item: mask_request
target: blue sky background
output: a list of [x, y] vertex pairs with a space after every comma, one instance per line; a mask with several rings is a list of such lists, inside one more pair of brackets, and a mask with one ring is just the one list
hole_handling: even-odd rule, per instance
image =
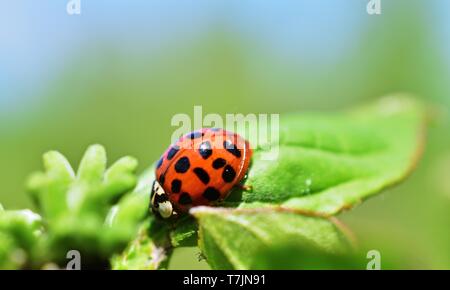
[[[365, 13], [366, 1], [260, 1], [256, 0], [242, 1], [154, 1], [82, 0], [82, 14], [78, 16], [69, 16], [66, 12], [67, 0], [49, 1], [36, 1], [32, 0], [14, 1], [1, 0], [0, 8], [0, 112], [9, 114], [26, 110], [27, 105], [33, 106], [37, 102], [33, 98], [39, 90], [46, 87], [64, 67], [71, 64], [80, 51], [99, 40], [107, 41], [126, 53], [145, 54], [156, 52], [171, 43], [194, 40], [213, 26], [218, 24], [247, 41], [258, 44], [253, 46], [281, 58], [290, 59], [294, 56], [301, 56], [303, 61], [313, 63], [317, 66], [331, 66], [358, 41], [370, 21], [375, 21]], [[433, 37], [445, 60], [450, 67], [450, 1], [437, 0], [428, 2], [429, 11], [423, 12], [430, 15]], [[389, 13], [389, 3], [383, 1], [383, 13]], [[396, 1], [400, 5], [408, 5], [408, 1]]]
[[[67, 16], [65, 8], [67, 1], [36, 1], [32, 0], [18, 1], [8, 1], [2, 0], [0, 6], [0, 108], [9, 112], [18, 106], [27, 106], [27, 102], [39, 88], [45, 87], [64, 66], [70, 64], [71, 56], [75, 56], [88, 44], [99, 39], [115, 43], [118, 49], [139, 53], [150, 53], [170, 42], [194, 39], [218, 23], [223, 23], [225, 27], [247, 39], [258, 42], [262, 50], [272, 51], [280, 56], [288, 57], [293, 54], [300, 54], [312, 62], [331, 62], [344, 52], [346, 43], [350, 43], [357, 35], [365, 21], [364, 6], [360, 1], [356, 6], [354, 1], [325, 1], [330, 4], [324, 5], [324, 1], [140, 1], [82, 0], [82, 14], [78, 16]], [[316, 37], [324, 30], [323, 37]]]

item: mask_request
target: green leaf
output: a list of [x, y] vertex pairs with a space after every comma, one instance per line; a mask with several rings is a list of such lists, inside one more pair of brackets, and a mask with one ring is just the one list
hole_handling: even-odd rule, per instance
[[[45, 220], [45, 238], [42, 242], [42, 250], [47, 251], [46, 255], [41, 255], [43, 259], [51, 258], [55, 262], [61, 262], [66, 261], [66, 252], [73, 249], [81, 252], [85, 263], [93, 267], [101, 267], [111, 254], [124, 248], [127, 243], [136, 233], [139, 223], [137, 219], [143, 219], [146, 210], [140, 211], [130, 216], [129, 209], [126, 214], [119, 212], [120, 222], [113, 223], [112, 209], [117, 201], [125, 194], [133, 189], [137, 183], [135, 172], [138, 163], [134, 158], [128, 157], [121, 158], [106, 170], [107, 159], [105, 149], [100, 145], [93, 145], [88, 148], [81, 161], [76, 176], [74, 171], [64, 156], [56, 151], [50, 151], [44, 155], [44, 165], [45, 171], [34, 173], [28, 181], [27, 188], [40, 209]], [[126, 198], [122, 203], [126, 204], [130, 203], [130, 198]], [[136, 203], [133, 199], [132, 203]]]
[[[271, 143], [259, 144], [254, 155], [246, 184], [252, 186], [250, 191], [235, 190], [223, 204], [226, 208], [197, 207], [190, 210], [197, 222], [188, 216], [165, 224], [158, 220], [153, 221], [166, 229], [164, 244], [165, 253], [169, 255], [172, 247], [193, 246], [197, 241], [211, 267], [217, 269], [237, 269], [278, 268], [275, 256], [279, 254], [276, 250], [290, 247], [298, 252], [291, 264], [291, 268], [297, 268], [304, 263], [305, 267], [314, 268], [318, 266], [311, 257], [316, 257], [332, 268], [336, 261], [342, 261], [342, 267], [354, 268], [355, 260], [344, 255], [351, 249], [351, 244], [336, 219], [327, 217], [355, 205], [364, 199], [405, 178], [414, 167], [420, 155], [424, 139], [425, 114], [421, 105], [408, 97], [398, 95], [385, 98], [371, 105], [340, 113], [306, 113], [282, 116], [279, 130], [279, 144]], [[149, 194], [154, 177], [154, 166], [143, 174], [136, 189], [122, 200], [110, 213], [112, 223], [132, 217], [133, 213], [147, 211]], [[149, 230], [130, 245], [120, 259], [113, 259], [114, 268], [148, 268], [148, 252], [161, 247]], [[266, 152], [278, 144], [279, 154], [275, 160], [265, 160]]]
[[165, 222], [154, 218], [150, 218], [141, 225], [137, 237], [132, 241], [121, 255], [114, 256], [111, 260], [111, 268], [115, 270], [149, 270], [166, 269], [172, 252], [172, 247], [169, 238], [169, 233], [170, 229]]
[[338, 254], [347, 252], [351, 247], [346, 237], [332, 220], [316, 217], [310, 217], [286, 211], [277, 211], [270, 209], [249, 209], [243, 210], [203, 207], [198, 207], [190, 211], [198, 219], [200, 230], [200, 235], [199, 245], [210, 266], [215, 269], [251, 269], [257, 254], [268, 250], [287, 241], [296, 242], [294, 244], [314, 247], [326, 253]]
[[131, 192], [127, 194], [120, 200], [118, 204], [112, 207], [108, 214], [107, 220], [107, 224], [114, 227], [120, 225], [139, 224], [145, 216], [149, 219], [141, 226], [138, 237], [131, 241], [125, 251], [119, 256], [114, 256], [111, 260], [112, 269], [157, 269], [166, 268], [174, 247], [189, 246], [196, 246], [197, 242], [197, 225], [195, 221], [192, 217], [187, 215], [182, 217], [173, 223], [160, 220], [149, 214], [150, 193], [154, 179], [154, 172], [155, 168], [153, 165], [140, 176], [137, 187]]
[[140, 176], [136, 186], [132, 192], [130, 192], [121, 198], [118, 203], [109, 210], [106, 221], [107, 225], [114, 226], [120, 224], [139, 224], [145, 216], [149, 213], [150, 195], [152, 186], [154, 179], [154, 173], [155, 167], [153, 165], [145, 171]]
[[171, 243], [173, 247], [189, 247], [196, 246], [198, 237], [197, 234], [198, 230], [198, 226], [195, 221], [193, 217], [189, 216], [184, 216], [178, 221], [174, 224], [174, 229], [170, 233], [170, 237]]
[[68, 210], [66, 199], [66, 193], [70, 184], [75, 180], [75, 175], [72, 168], [66, 158], [61, 153], [54, 151], [49, 151], [43, 155], [43, 160], [45, 172], [37, 172], [31, 175], [27, 184], [28, 189], [33, 199], [45, 214], [56, 218], [63, 213]]
[[366, 269], [367, 262], [366, 253], [360, 252], [348, 253], [344, 254], [340, 253], [330, 253], [317, 248], [311, 245], [304, 245], [296, 243], [293, 241], [287, 241], [268, 249], [264, 249], [256, 253], [251, 265], [249, 269], [256, 270], [309, 270], [326, 269], [324, 270], [337, 269], [339, 270], [344, 269], [359, 269], [361, 270]]
[[95, 145], [91, 145], [86, 151], [81, 161], [77, 174], [77, 179], [87, 182], [99, 182], [102, 180], [106, 166], [106, 152], [103, 146], [97, 144]]
[[39, 215], [29, 210], [3, 210], [0, 205], [0, 269], [20, 269], [27, 263], [32, 263], [31, 258], [35, 257], [35, 251], [38, 244], [38, 240], [42, 235], [42, 220]]
[[[244, 208], [274, 206], [325, 215], [332, 215], [351, 207], [368, 197], [404, 179], [414, 168], [421, 154], [424, 140], [425, 115], [422, 106], [412, 99], [405, 96], [398, 95], [383, 98], [371, 105], [341, 113], [309, 113], [282, 116], [280, 121], [279, 156], [274, 160], [264, 160], [265, 151], [261, 149], [256, 150], [246, 184], [252, 187], [251, 191], [235, 191], [225, 205]], [[261, 146], [265, 148], [277, 145], [268, 143]]]

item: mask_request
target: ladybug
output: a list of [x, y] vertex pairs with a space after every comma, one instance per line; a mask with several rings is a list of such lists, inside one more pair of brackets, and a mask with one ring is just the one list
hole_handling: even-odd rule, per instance
[[186, 213], [192, 206], [209, 205], [216, 205], [226, 198], [234, 187], [240, 184], [249, 169], [252, 151], [248, 142], [238, 134], [218, 128], [205, 128], [184, 135], [167, 149], [156, 165], [155, 180], [152, 187], [151, 198], [151, 208], [156, 215], [164, 218], [168, 218], [178, 213]]

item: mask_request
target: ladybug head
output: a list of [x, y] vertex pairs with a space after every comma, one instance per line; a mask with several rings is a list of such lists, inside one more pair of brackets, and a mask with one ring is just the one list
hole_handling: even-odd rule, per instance
[[159, 183], [159, 182], [155, 180], [152, 187], [151, 200], [151, 205], [152, 211], [156, 214], [157, 214], [163, 218], [168, 218], [175, 214], [172, 204], [169, 199], [168, 196], [165, 191]]

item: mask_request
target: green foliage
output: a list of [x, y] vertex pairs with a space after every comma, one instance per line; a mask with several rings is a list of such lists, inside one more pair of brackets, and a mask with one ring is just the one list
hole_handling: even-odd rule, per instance
[[241, 195], [237, 206], [242, 207], [258, 207], [270, 205], [311, 212], [322, 215], [332, 215], [349, 208], [385, 188], [403, 179], [414, 167], [420, 155], [424, 138], [424, 119], [423, 108], [411, 98], [401, 95], [382, 98], [374, 104], [343, 113], [327, 114], [302, 114], [285, 116], [281, 119], [279, 156], [276, 161], [260, 159], [264, 151], [260, 150], [256, 153], [247, 183], [252, 186], [253, 191], [237, 193]]
[[32, 249], [37, 244], [38, 240], [42, 235], [42, 220], [39, 215], [29, 210], [4, 210], [0, 204], [0, 269], [19, 269], [25, 266], [27, 262], [36, 257], [28, 255], [33, 255]]
[[68, 250], [80, 250], [84, 268], [106, 267], [109, 259], [112, 269], [167, 269], [174, 247], [199, 246], [209, 265], [214, 269], [359, 268], [352, 255], [353, 247], [349, 233], [335, 217], [330, 217], [406, 177], [418, 160], [423, 142], [424, 116], [423, 108], [412, 99], [400, 95], [385, 98], [369, 106], [337, 114], [305, 114], [286, 116], [281, 119], [279, 155], [276, 160], [266, 161], [262, 157], [266, 150], [276, 144], [264, 144], [256, 150], [246, 184], [253, 188], [249, 191], [236, 190], [221, 208], [201, 207], [192, 208], [190, 214], [166, 221], [148, 215], [149, 195], [154, 178], [154, 166], [145, 171], [138, 180], [134, 173], [138, 162], [130, 157], [121, 158], [107, 169], [105, 149], [99, 145], [88, 147], [76, 174], [64, 156], [54, 151], [44, 154], [44, 171], [35, 173], [29, 179], [27, 187], [42, 216], [28, 211], [5, 211], [0, 206], [0, 268], [40, 267], [50, 262], [63, 266]]
[[[177, 246], [192, 245], [193, 239], [198, 237], [198, 244], [212, 269], [239, 269], [268, 268], [267, 261], [272, 261], [272, 249], [281, 249], [283, 244], [298, 250], [292, 256], [303, 255], [304, 249], [312, 249], [309, 255], [317, 255], [328, 267], [333, 268], [330, 261], [342, 261], [342, 267], [354, 265], [354, 259], [347, 259], [343, 256], [352, 246], [344, 229], [336, 224], [336, 219], [330, 220], [325, 217], [334, 215], [406, 177], [419, 158], [424, 137], [424, 111], [420, 104], [405, 96], [391, 96], [365, 107], [338, 114], [305, 114], [288, 116], [281, 120], [279, 159], [268, 161], [261, 159], [266, 144], [256, 150], [251, 169], [246, 184], [252, 187], [251, 191], [235, 191], [224, 204], [228, 209], [200, 207], [191, 209], [191, 213], [198, 222], [186, 217], [173, 224], [168, 222], [164, 248]], [[138, 237], [129, 249], [128, 255], [135, 257], [142, 237]], [[127, 256], [123, 254], [120, 266], [114, 259], [115, 268], [123, 268]], [[311, 264], [311, 259], [303, 262], [314, 268], [321, 268], [316, 264]], [[144, 264], [133, 263], [133, 268], [147, 268]], [[297, 263], [274, 268], [288, 268]], [[152, 236], [148, 235], [143, 247]], [[197, 223], [201, 232], [197, 236]], [[149, 177], [147, 182], [154, 180]]]
[[150, 217], [140, 228], [136, 239], [132, 241], [125, 251], [119, 256], [114, 256], [111, 261], [112, 269], [119, 270], [128, 270], [132, 269], [147, 270], [166, 269], [167, 267], [172, 248], [168, 236], [169, 227], [160, 221], [155, 220], [154, 217]]
[[203, 207], [199, 207], [192, 210], [192, 214], [197, 218], [200, 226], [199, 245], [209, 264], [215, 269], [252, 269], [259, 254], [288, 242], [294, 242], [298, 245], [313, 247], [331, 254], [337, 253], [342, 254], [351, 248], [346, 238], [336, 225], [326, 219], [306, 216], [286, 211], [275, 211], [271, 209], [245, 210], [218, 209]]
[[354, 269], [361, 270], [366, 269], [367, 261], [365, 252], [359, 251], [354, 251], [343, 253], [328, 252], [316, 247], [299, 243], [296, 241], [286, 241], [283, 243], [278, 243], [270, 248], [262, 249], [254, 254], [255, 255], [249, 268], [253, 270], [297, 270], [301, 269], [310, 270], [323, 269], [328, 270]]
[[138, 161], [130, 157], [123, 157], [106, 170], [106, 154], [104, 148], [99, 145], [93, 145], [88, 148], [80, 164], [76, 174], [64, 156], [58, 152], [51, 151], [43, 155], [45, 172], [36, 172], [29, 179], [27, 187], [45, 222], [44, 231], [38, 245], [34, 248], [39, 249], [41, 264], [49, 262], [63, 263], [66, 258], [66, 253], [73, 249], [80, 251], [84, 264], [93, 267], [102, 267], [113, 252], [122, 249], [135, 233], [138, 227], [134, 219], [127, 216], [114, 224], [108, 223], [106, 218], [113, 204], [136, 185], [136, 177], [134, 173]]

